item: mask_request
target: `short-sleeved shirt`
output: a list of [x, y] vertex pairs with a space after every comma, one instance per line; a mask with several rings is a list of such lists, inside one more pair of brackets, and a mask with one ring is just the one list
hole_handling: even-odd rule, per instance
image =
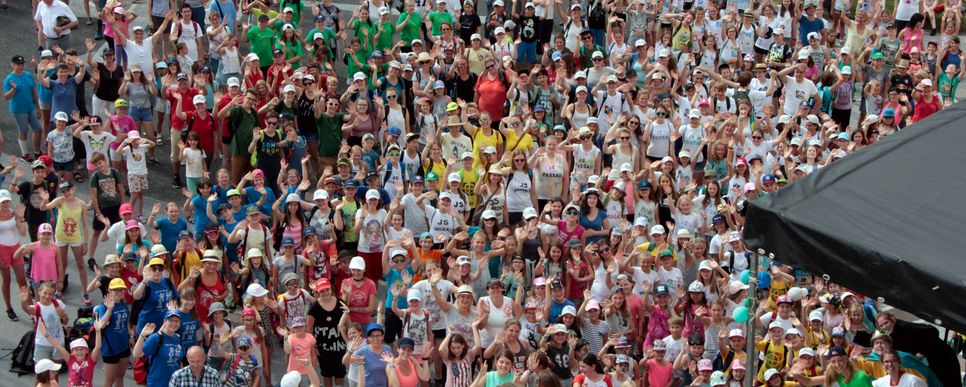
[[95, 171], [90, 178], [90, 188], [97, 188], [97, 195], [98, 207], [105, 208], [120, 206], [119, 187], [123, 182], [118, 171], [111, 168], [108, 174], [104, 174], [99, 171]]
[[258, 118], [256, 114], [240, 106], [236, 106], [231, 109], [228, 124], [233, 127], [232, 130], [231, 151], [234, 156], [250, 157], [251, 153], [248, 150], [248, 146], [251, 142], [253, 138], [252, 130], [258, 123]]
[[364, 358], [364, 366], [366, 385], [369, 387], [383, 387], [388, 386], [388, 382], [385, 370], [387, 363], [382, 358], [383, 353], [391, 353], [392, 349], [388, 345], [383, 344], [382, 350], [379, 354], [374, 352], [368, 344], [352, 354], [355, 356]]
[[273, 62], [272, 50], [275, 42], [275, 30], [270, 27], [262, 28], [258, 26], [252, 26], [247, 32], [245, 38], [247, 41], [251, 42], [251, 52], [255, 53], [259, 58], [259, 63], [260, 67], [269, 67]]
[[177, 245], [179, 232], [187, 229], [187, 223], [183, 218], [179, 218], [173, 222], [166, 217], [156, 220], [158, 229], [161, 235], [161, 242], [169, 252], [174, 252]]
[[16, 87], [16, 91], [8, 103], [9, 109], [12, 114], [30, 113], [36, 110], [36, 106], [34, 102], [34, 92], [36, 89], [36, 82], [33, 74], [25, 71], [19, 75], [12, 73], [8, 74], [5, 79], [3, 85], [3, 90], [5, 94], [11, 90], [11, 81]]
[[181, 368], [180, 362], [185, 353], [181, 343], [180, 337], [176, 335], [171, 336], [161, 333], [157, 333], [149, 336], [145, 341], [143, 345], [143, 353], [149, 357], [149, 361], [151, 365], [147, 377], [147, 385], [152, 386], [163, 386], [168, 384], [170, 379], [174, 372]]

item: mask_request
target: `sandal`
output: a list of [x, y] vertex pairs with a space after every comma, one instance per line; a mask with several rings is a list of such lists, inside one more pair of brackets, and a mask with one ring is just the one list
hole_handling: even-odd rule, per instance
[[74, 172], [73, 177], [75, 181], [79, 183], [83, 183], [85, 179], [84, 178], [82, 174], [78, 172]]

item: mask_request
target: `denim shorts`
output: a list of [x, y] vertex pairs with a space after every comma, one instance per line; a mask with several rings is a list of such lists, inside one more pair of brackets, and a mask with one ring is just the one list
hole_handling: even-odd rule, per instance
[[72, 161], [65, 162], [63, 163], [54, 161], [53, 166], [55, 171], [73, 171], [75, 167], [75, 161], [71, 160]]
[[31, 131], [31, 129], [35, 131], [41, 131], [42, 127], [37, 117], [37, 113], [35, 110], [34, 112], [14, 114], [15, 121], [17, 126], [20, 133], [27, 133]]
[[151, 107], [138, 107], [130, 106], [128, 113], [134, 121], [139, 122], [149, 122], [153, 120], [153, 113]]

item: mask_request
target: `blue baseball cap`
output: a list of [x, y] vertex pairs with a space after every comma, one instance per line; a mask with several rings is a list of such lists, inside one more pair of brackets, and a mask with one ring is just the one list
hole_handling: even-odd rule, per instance
[[556, 61], [562, 59], [562, 56], [560, 52], [558, 50], [551, 55], [552, 61]]
[[402, 132], [402, 130], [398, 127], [393, 126], [388, 128], [388, 133], [389, 135], [393, 135], [398, 137], [401, 136]]
[[167, 310], [164, 316], [164, 320], [167, 320], [168, 318], [175, 317], [179, 318], [179, 320], [181, 319], [181, 315], [179, 311], [177, 310]]
[[370, 323], [370, 324], [366, 326], [366, 330], [365, 332], [367, 337], [372, 333], [370, 332], [377, 331], [384, 332], [383, 328], [380, 324], [376, 323]]
[[886, 108], [883, 112], [882, 116], [885, 117], [895, 117], [895, 110], [892, 108]]
[[644, 180], [640, 182], [638, 188], [641, 189], [648, 189], [652, 188], [651, 184], [646, 180]]
[[777, 181], [777, 177], [773, 175], [769, 174], [762, 176], [762, 182], [763, 184], [776, 183]]
[[281, 242], [281, 246], [283, 247], [290, 246], [294, 246], [295, 244], [294, 239], [291, 237], [284, 237]]
[[422, 240], [427, 239], [431, 239], [432, 241], [433, 237], [432, 234], [428, 232], [424, 232], [419, 235], [419, 239]]
[[411, 179], [411, 183], [423, 183], [424, 181], [423, 177], [419, 175], [417, 175]]
[[344, 187], [347, 187], [356, 188], [360, 185], [358, 180], [354, 179], [349, 179], [344, 182]]
[[850, 136], [849, 133], [845, 132], [842, 132], [838, 134], [837, 139], [840, 140], [846, 140], [846, 141], [850, 140]]
[[725, 222], [725, 217], [721, 215], [714, 215], [712, 219], [712, 222], [714, 223], [723, 222], [721, 223]]
[[312, 226], [307, 226], [303, 231], [303, 236], [317, 235], [317, 230], [316, 228]]
[[654, 292], [656, 296], [659, 295], [669, 295], [669, 291], [667, 286], [665, 285], [658, 285], [657, 287], [656, 285]]
[[251, 347], [253, 346], [253, 341], [251, 337], [245, 336], [241, 336], [236, 339], [236, 346], [240, 347], [244, 346]]

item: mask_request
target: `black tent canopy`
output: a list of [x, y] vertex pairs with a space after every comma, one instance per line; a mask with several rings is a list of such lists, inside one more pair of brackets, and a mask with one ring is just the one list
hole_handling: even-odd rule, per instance
[[763, 249], [771, 253], [782, 263], [796, 265], [816, 274], [828, 274], [833, 281], [870, 297], [883, 297], [886, 303], [953, 330], [966, 333], [966, 178], [966, 104], [957, 104], [931, 116], [877, 143], [840, 160], [776, 192], [749, 203], [744, 234], [746, 243], [751, 250]]

